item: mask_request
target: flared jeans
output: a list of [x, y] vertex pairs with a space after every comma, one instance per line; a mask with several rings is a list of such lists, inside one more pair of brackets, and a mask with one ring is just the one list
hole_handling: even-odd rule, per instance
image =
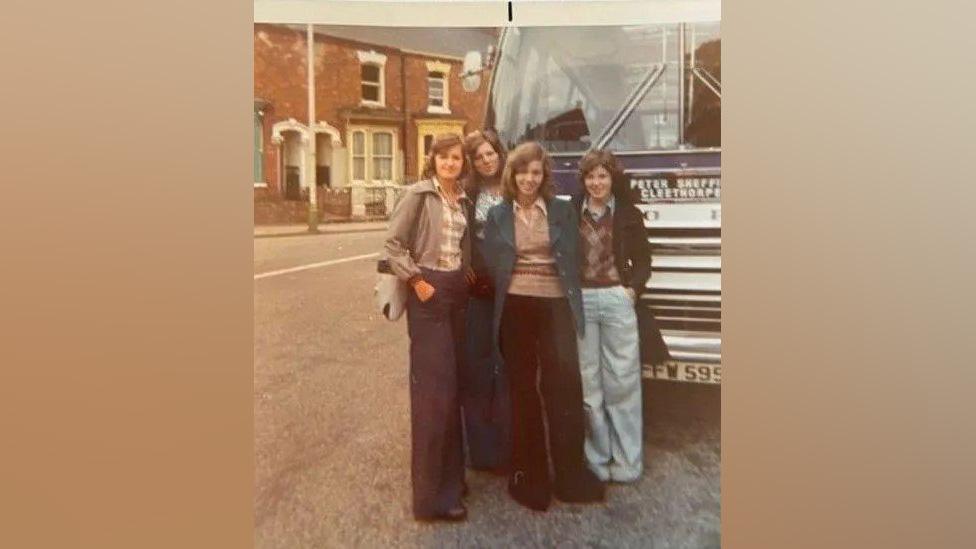
[[620, 285], [602, 288], [582, 288], [586, 332], [578, 340], [579, 356], [587, 430], [585, 453], [588, 466], [603, 481], [629, 482], [636, 480], [642, 474], [642, 407], [639, 335], [634, 304], [625, 289]]

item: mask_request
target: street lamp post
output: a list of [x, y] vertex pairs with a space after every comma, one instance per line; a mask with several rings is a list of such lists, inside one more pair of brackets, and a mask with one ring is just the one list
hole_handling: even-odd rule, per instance
[[308, 95], [308, 130], [309, 143], [306, 148], [308, 152], [306, 168], [307, 182], [309, 186], [308, 231], [317, 234], [319, 218], [317, 209], [316, 168], [317, 141], [315, 131], [315, 99], [314, 76], [314, 33], [312, 24], [307, 24], [307, 65], [308, 81], [307, 85]]

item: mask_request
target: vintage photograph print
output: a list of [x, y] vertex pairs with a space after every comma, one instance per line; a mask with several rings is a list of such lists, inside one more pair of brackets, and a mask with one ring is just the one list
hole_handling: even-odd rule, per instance
[[254, 23], [254, 399], [255, 442], [254, 539], [257, 547], [720, 547], [721, 247], [721, 39], [718, 2], [688, 2], [697, 9], [655, 11], [651, 0], [635, 23], [595, 26], [582, 16], [576, 25], [506, 25], [438, 26], [436, 3], [412, 3], [431, 14], [428, 27], [394, 27], [375, 9], [369, 26], [320, 19]]

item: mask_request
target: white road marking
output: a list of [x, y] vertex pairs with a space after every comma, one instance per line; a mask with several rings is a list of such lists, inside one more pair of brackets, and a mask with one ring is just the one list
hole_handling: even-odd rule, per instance
[[254, 275], [254, 280], [311, 269], [365, 259], [378, 257], [381, 254], [375, 253], [361, 255], [326, 261], [273, 271], [271, 271]]

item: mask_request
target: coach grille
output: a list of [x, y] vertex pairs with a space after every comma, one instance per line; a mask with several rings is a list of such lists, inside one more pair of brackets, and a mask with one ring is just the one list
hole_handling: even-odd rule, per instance
[[652, 274], [640, 303], [652, 311], [673, 359], [694, 362], [721, 363], [721, 234], [718, 228], [649, 228], [648, 239], [652, 246]]

